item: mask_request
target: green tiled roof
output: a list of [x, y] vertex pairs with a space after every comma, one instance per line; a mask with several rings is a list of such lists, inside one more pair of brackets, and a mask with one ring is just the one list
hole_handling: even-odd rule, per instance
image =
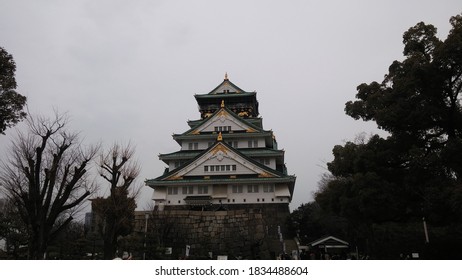
[[[282, 177], [286, 177], [287, 175], [277, 170], [272, 169], [261, 163], [244, 154], [239, 150], [234, 148], [229, 145], [224, 141], [221, 141], [220, 143], [241, 156], [250, 162], [264, 170], [265, 170], [270, 173]], [[201, 152], [195, 157], [189, 160], [177, 168], [152, 180], [155, 181], [161, 181], [166, 178], [177, 172], [183, 168], [187, 166], [193, 162], [201, 156], [206, 153], [210, 150], [214, 148], [217, 144], [211, 146], [207, 149]]]
[[[265, 137], [272, 137], [272, 134], [273, 135], [271, 131], [263, 131], [261, 132], [253, 132], [249, 133], [245, 132], [241, 133], [226, 133], [222, 132], [222, 135], [224, 139], [238, 138], [251, 138], [264, 136]], [[213, 139], [217, 137], [219, 133], [213, 133], [191, 134], [187, 134], [183, 133], [185, 134], [173, 134], [173, 139], [175, 140], [180, 139], [178, 140], [191, 139]]]
[[[263, 120], [259, 117], [255, 117], [257, 118], [246, 118], [245, 121], [247, 121], [249, 123], [254, 125], [255, 126], [260, 128], [261, 129], [263, 128], [262, 121]], [[197, 120], [188, 120], [188, 124], [190, 127], [191, 128], [196, 127], [204, 121], [204, 119], [201, 119]]]
[[[232, 116], [240, 121], [246, 125], [260, 132], [264, 132], [266, 130], [264, 130], [259, 126], [256, 125], [251, 122], [250, 122], [245, 119], [240, 117], [235, 113], [231, 110], [227, 108], [226, 109], [226, 105], [223, 109]], [[218, 110], [217, 110], [209, 117], [200, 121], [201, 122], [196, 123], [196, 126], [192, 127], [188, 130], [185, 132], [181, 134], [173, 134], [176, 135], [186, 135], [195, 130], [196, 128], [205, 123], [219, 113], [220, 109]]]
[[[281, 156], [285, 155], [283, 150], [277, 150], [266, 148], [243, 148], [237, 150], [246, 156], [253, 157], [262, 157], [269, 156], [267, 157]], [[193, 158], [202, 153], [202, 150], [182, 150], [176, 152], [165, 154], [160, 154], [159, 157], [162, 160], [172, 160], [185, 159], [189, 159]]]
[[212, 176], [210, 179], [192, 178], [187, 177], [182, 179], [176, 180], [170, 180], [162, 181], [155, 179], [150, 179], [145, 181], [146, 185], [151, 186], [184, 185], [193, 184], [197, 184], [204, 183], [202, 184], [229, 183], [234, 183], [232, 182], [241, 183], [245, 182], [250, 183], [261, 183], [265, 182], [276, 183], [288, 183], [295, 182], [296, 178], [295, 176], [289, 176], [281, 177], [280, 178], [276, 177], [266, 178], [267, 177], [244, 178], [220, 178], [214, 179]]
[[233, 83], [226, 77], [225, 78], [222, 83], [221, 83], [211, 91], [207, 94], [210, 95], [214, 95], [213, 92], [214, 92], [223, 85], [225, 84], [229, 84], [229, 85], [234, 88], [239, 92], [237, 93], [241, 93], [246, 92], [240, 88]]
[[251, 97], [256, 95], [256, 92], [242, 92], [240, 93], [225, 93], [209, 94], [211, 93], [205, 94], [196, 94], [194, 95], [196, 99], [221, 99], [226, 98], [226, 99], [230, 98]]

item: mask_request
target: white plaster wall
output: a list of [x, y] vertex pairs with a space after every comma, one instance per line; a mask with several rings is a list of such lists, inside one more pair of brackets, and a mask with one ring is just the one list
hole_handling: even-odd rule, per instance
[[[207, 124], [206, 126], [202, 127], [201, 131], [206, 132], [215, 132], [215, 127], [219, 127], [219, 126], [223, 127], [227, 127], [231, 126], [231, 131], [245, 130], [249, 127], [240, 125], [238, 122], [233, 119], [227, 119], [224, 117], [218, 117], [217, 119]], [[228, 131], [230, 130], [225, 130]]]
[[[240, 204], [277, 203], [288, 203], [289, 199], [285, 197], [277, 197], [275, 192], [271, 192], [265, 193], [263, 190], [263, 185], [259, 185], [259, 193], [249, 193], [248, 190], [247, 185], [243, 185], [243, 193], [233, 193], [232, 184], [227, 185], [227, 197], [222, 196], [217, 198], [212, 198], [213, 204], [217, 205], [221, 203], [224, 204]], [[183, 199], [187, 196], [196, 195], [207, 195], [207, 194], [198, 194], [198, 186], [193, 186], [194, 192], [193, 194], [182, 194], [182, 186], [178, 186], [178, 194], [174, 195], [173, 194], [167, 195], [166, 194], [165, 205], [186, 205]], [[212, 196], [213, 196], [213, 186], [209, 184], [208, 188], [208, 195]], [[272, 189], [276, 190], [275, 185]], [[283, 188], [280, 186], [276, 188]]]

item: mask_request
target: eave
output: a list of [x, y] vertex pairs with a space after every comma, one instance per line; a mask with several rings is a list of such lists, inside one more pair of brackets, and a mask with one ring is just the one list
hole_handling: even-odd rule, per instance
[[[285, 150], [277, 150], [266, 148], [242, 148], [237, 150], [243, 154], [249, 157], [254, 158], [259, 157], [257, 158], [269, 157], [284, 158]], [[176, 152], [165, 154], [160, 154], [159, 159], [163, 161], [180, 160], [189, 160], [199, 155], [203, 151], [199, 150], [181, 150]]]
[[[191, 128], [185, 132], [179, 135], [183, 135], [192, 134], [196, 135], [195, 130], [212, 119], [222, 111], [223, 111], [229, 115], [243, 124], [258, 132], [263, 132], [266, 130], [263, 130], [261, 126], [256, 125], [252, 122], [239, 116], [231, 110], [225, 106], [225, 107], [221, 108], [217, 110], [210, 116], [208, 118], [202, 119], [196, 123], [195, 122], [195, 126], [190, 126]], [[251, 118], [254, 119], [256, 118]]]
[[290, 195], [290, 199], [292, 199], [295, 185], [296, 177], [292, 175], [288, 175], [290, 176], [267, 178], [263, 177], [247, 178], [203, 178], [190, 178], [186, 177], [181, 179], [164, 181], [156, 179], [145, 180], [145, 185], [154, 189], [157, 187], [180, 186], [199, 185], [204, 185], [231, 184], [261, 184], [265, 183], [284, 184], [284, 183], [288, 184]]

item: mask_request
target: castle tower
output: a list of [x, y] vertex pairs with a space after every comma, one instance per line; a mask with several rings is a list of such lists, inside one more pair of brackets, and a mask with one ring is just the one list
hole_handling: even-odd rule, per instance
[[246, 92], [231, 82], [226, 73], [224, 81], [207, 94], [196, 94], [195, 98], [199, 106], [200, 119], [188, 121], [190, 129], [180, 134], [174, 134], [173, 138], [181, 147], [179, 151], [158, 155], [168, 166], [163, 175], [146, 181], [146, 185], [154, 189], [153, 199], [158, 209], [215, 211], [220, 210], [261, 209], [265, 212], [272, 209], [283, 209], [286, 213], [294, 191], [295, 176], [288, 175], [284, 160], [284, 150], [278, 149], [276, 140], [272, 131], [263, 129], [262, 120], [259, 116], [256, 92]]

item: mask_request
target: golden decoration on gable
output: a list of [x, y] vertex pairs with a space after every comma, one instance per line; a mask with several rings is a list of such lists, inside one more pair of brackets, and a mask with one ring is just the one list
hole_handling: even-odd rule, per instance
[[183, 179], [183, 177], [178, 175], [176, 175], [167, 179], [170, 180], [179, 180]]
[[270, 173], [264, 171], [258, 175], [258, 177], [263, 178], [268, 178], [275, 177], [275, 176], [270, 174]]
[[239, 111], [238, 116], [243, 117], [248, 117], [249, 115], [249, 113], [245, 111], [241, 112], [240, 113]]
[[216, 147], [211, 150], [212, 155], [216, 155], [216, 153], [220, 152], [220, 151], [224, 153], [222, 154], [227, 154], [228, 150], [222, 145], [217, 145]]
[[218, 114], [218, 117], [225, 117], [229, 115], [225, 110], [221, 110]]

